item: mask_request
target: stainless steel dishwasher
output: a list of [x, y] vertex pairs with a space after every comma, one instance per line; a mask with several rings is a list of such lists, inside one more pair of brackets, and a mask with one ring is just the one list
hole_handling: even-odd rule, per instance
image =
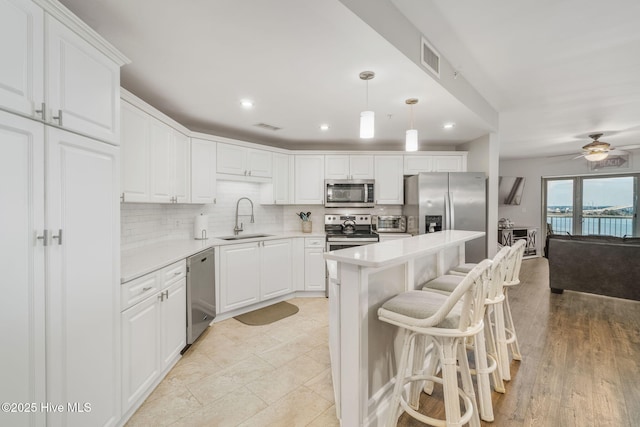
[[206, 330], [216, 314], [214, 250], [215, 249], [211, 248], [187, 258], [187, 345], [191, 345]]

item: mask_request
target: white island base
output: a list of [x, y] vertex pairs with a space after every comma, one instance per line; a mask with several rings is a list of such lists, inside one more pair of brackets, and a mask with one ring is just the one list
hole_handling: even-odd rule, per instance
[[485, 232], [449, 230], [393, 241], [356, 247], [325, 253], [329, 271], [329, 291], [330, 319], [329, 343], [337, 414], [343, 427], [368, 426], [382, 426], [387, 414], [389, 398], [393, 388], [392, 380], [397, 372], [395, 355], [399, 353], [401, 343], [396, 343], [397, 328], [378, 320], [377, 310], [387, 300], [400, 293], [417, 288], [425, 282], [445, 273], [452, 267], [465, 261], [465, 242], [484, 236]]

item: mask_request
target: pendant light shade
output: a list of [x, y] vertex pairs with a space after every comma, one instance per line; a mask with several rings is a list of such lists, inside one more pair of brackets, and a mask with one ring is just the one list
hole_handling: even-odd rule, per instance
[[598, 161], [603, 160], [607, 158], [609, 153], [607, 152], [593, 152], [588, 154], [584, 155], [585, 159], [589, 161]]
[[410, 105], [410, 129], [406, 131], [406, 139], [405, 150], [409, 152], [418, 150], [418, 131], [415, 129], [413, 129], [413, 107], [419, 100], [415, 98], [411, 98], [406, 100], [406, 104]]
[[375, 112], [368, 110], [368, 81], [375, 77], [375, 73], [371, 71], [364, 71], [359, 74], [360, 79], [365, 80], [366, 84], [366, 103], [367, 111], [362, 111], [360, 117], [360, 138], [365, 139], [370, 139], [374, 137], [375, 127]]
[[418, 150], [418, 131], [414, 129], [411, 129], [406, 131], [406, 146], [405, 150], [409, 152]]
[[374, 137], [374, 126], [375, 116], [373, 111], [362, 111], [360, 115], [360, 138], [365, 139], [370, 139]]

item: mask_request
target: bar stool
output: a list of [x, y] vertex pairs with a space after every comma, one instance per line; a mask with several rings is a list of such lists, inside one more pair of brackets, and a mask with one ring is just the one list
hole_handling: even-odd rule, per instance
[[[427, 424], [437, 426], [459, 426], [468, 422], [473, 427], [480, 427], [478, 411], [466, 351], [466, 338], [476, 336], [483, 328], [483, 313], [485, 289], [488, 285], [490, 261], [486, 259], [471, 271], [449, 295], [415, 290], [400, 294], [387, 301], [378, 310], [379, 320], [399, 326], [403, 345], [389, 409], [387, 426], [397, 426], [398, 411], [400, 407], [415, 419]], [[424, 380], [437, 382], [443, 385], [446, 420], [436, 419], [418, 412], [418, 400], [409, 395], [412, 405], [403, 396], [405, 384]], [[429, 338], [433, 344], [432, 351], [437, 352], [442, 368], [442, 378], [414, 369], [407, 373], [411, 344], [414, 344], [414, 360], [424, 360], [424, 349], [417, 340]], [[456, 363], [459, 364], [462, 388], [458, 387], [458, 371]], [[462, 399], [465, 412], [461, 416], [460, 397]]]
[[[512, 249], [505, 247], [499, 251], [492, 261], [489, 274], [490, 282], [486, 289], [484, 304], [484, 328], [475, 338], [471, 348], [474, 352], [475, 368], [472, 372], [477, 378], [479, 405], [481, 418], [485, 421], [492, 422], [494, 418], [491, 395], [490, 378], [496, 391], [502, 393], [506, 391], [504, 387], [497, 348], [497, 343], [493, 328], [491, 326], [491, 314], [497, 306], [500, 311], [504, 296], [502, 291], [506, 273], [506, 261]], [[422, 289], [426, 291], [450, 294], [465, 276], [459, 275], [444, 275], [425, 283]], [[435, 361], [430, 360], [429, 371], [435, 372]]]

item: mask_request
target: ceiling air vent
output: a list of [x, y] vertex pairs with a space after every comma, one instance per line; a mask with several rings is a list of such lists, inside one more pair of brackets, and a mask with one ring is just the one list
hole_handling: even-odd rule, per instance
[[271, 125], [264, 123], [256, 123], [258, 124], [254, 124], [254, 126], [269, 130], [273, 131], [277, 131], [282, 129], [282, 128]]
[[440, 79], [440, 55], [430, 43], [422, 36], [421, 53], [421, 61], [424, 66], [433, 73]]

